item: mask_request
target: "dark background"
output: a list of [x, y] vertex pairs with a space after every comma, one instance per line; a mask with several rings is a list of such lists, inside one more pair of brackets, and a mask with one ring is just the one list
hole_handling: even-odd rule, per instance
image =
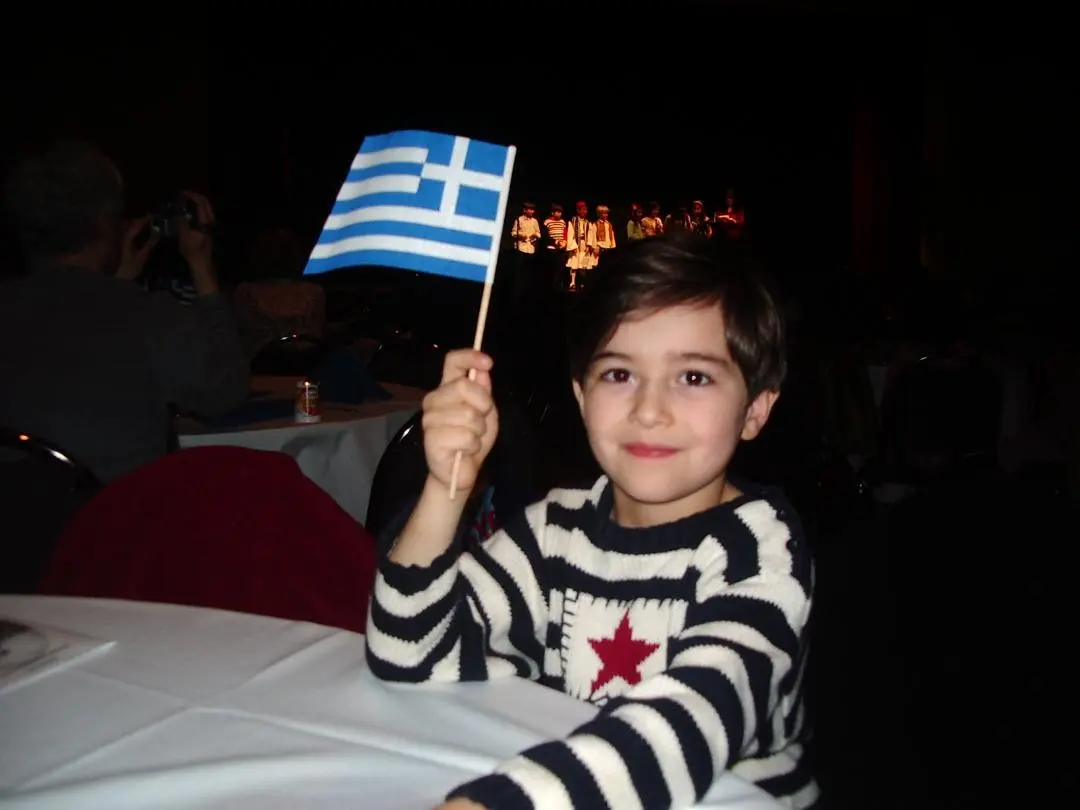
[[313, 243], [350, 159], [364, 135], [404, 126], [442, 130], [519, 146], [513, 196], [621, 205], [657, 198], [668, 208], [695, 197], [716, 208], [728, 184], [738, 187], [758, 241], [784, 272], [810, 279], [842, 267], [902, 286], [917, 266], [1045, 307], [1062, 298], [1046, 287], [1068, 269], [1076, 163], [1064, 24], [1034, 14], [998, 18], [952, 14], [903, 2], [684, 2], [564, 5], [459, 3], [449, 7], [363, 3], [345, 8], [318, 0], [292, 5], [188, 3], [163, 7], [126, 2], [87, 10], [29, 12], [5, 71], [12, 122], [2, 136], [9, 148], [53, 131], [86, 134], [115, 156], [127, 177], [133, 210], [145, 209], [188, 187], [209, 191], [217, 207], [226, 249], [238, 249], [259, 226], [285, 223]]

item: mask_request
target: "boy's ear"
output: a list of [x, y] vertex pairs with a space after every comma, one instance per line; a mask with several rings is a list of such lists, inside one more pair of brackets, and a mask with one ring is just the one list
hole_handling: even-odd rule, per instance
[[764, 427], [779, 396], [779, 390], [765, 390], [758, 394], [752, 402], [748, 405], [741, 434], [741, 440], [751, 440], [758, 436]]
[[584, 418], [584, 395], [583, 388], [579, 380], [575, 379], [572, 379], [572, 388], [574, 396], [578, 404], [580, 413]]

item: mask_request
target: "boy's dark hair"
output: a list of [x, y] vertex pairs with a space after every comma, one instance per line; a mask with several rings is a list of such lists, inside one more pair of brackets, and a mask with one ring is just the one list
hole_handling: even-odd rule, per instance
[[53, 257], [76, 252], [92, 243], [99, 235], [103, 220], [122, 215], [124, 206], [123, 185], [117, 168], [107, 156], [89, 144], [79, 140], [66, 139], [55, 141], [23, 157], [11, 170], [5, 180], [3, 191], [4, 214], [25, 253], [32, 257]]
[[779, 390], [786, 373], [785, 340], [782, 313], [745, 252], [689, 234], [678, 234], [634, 242], [607, 254], [600, 266], [589, 274], [586, 290], [579, 294], [568, 329], [570, 370], [574, 379], [582, 383], [592, 360], [627, 316], [683, 305], [718, 305], [722, 312], [728, 349], [742, 374], [751, 400], [764, 390]]

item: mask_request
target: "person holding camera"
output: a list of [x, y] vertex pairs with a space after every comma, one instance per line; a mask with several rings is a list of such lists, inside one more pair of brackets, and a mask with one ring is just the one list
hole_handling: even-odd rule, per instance
[[[137, 282], [149, 292], [166, 290], [182, 303], [190, 303], [205, 291], [219, 292], [218, 279], [212, 260], [214, 214], [209, 202], [204, 196], [192, 191], [183, 191], [175, 199], [155, 214], [142, 216], [131, 223], [124, 236], [121, 261], [116, 278]], [[164, 237], [175, 241], [175, 249], [156, 268], [146, 268], [151, 254]]]
[[[47, 146], [17, 163], [4, 184], [4, 210], [24, 254], [24, 273], [4, 283], [0, 295], [0, 377], [6, 390], [0, 400], [0, 425], [51, 442], [85, 465], [104, 483], [166, 453], [170, 445], [172, 407], [210, 417], [244, 403], [249, 391], [248, 367], [228, 303], [221, 294], [213, 260], [213, 212], [206, 198], [186, 191], [167, 219], [148, 217], [125, 223], [123, 183], [118, 169], [106, 155], [82, 141], [60, 141]], [[164, 233], [175, 233], [177, 249], [190, 269], [194, 295], [188, 307], [167, 294], [147, 292], [134, 283]]]

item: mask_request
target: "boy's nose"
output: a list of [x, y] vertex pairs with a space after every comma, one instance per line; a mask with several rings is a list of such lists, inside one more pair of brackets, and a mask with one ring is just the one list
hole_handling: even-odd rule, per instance
[[646, 383], [639, 386], [636, 392], [631, 416], [632, 420], [644, 427], [671, 423], [671, 416], [666, 387], [661, 384], [653, 383]]

